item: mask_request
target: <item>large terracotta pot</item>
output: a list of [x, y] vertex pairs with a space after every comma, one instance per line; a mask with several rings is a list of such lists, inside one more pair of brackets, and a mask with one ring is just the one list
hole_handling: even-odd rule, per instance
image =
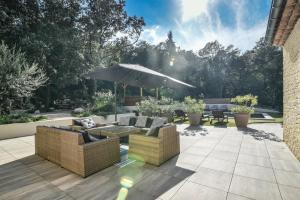
[[234, 119], [237, 127], [247, 127], [249, 121], [250, 115], [251, 114], [243, 114], [235, 113], [234, 115]]
[[188, 116], [190, 124], [191, 125], [193, 126], [201, 124], [200, 123], [202, 114], [200, 113], [189, 113]]

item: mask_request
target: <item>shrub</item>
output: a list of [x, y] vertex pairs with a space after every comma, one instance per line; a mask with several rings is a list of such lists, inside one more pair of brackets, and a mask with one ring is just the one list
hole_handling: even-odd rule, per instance
[[166, 97], [162, 96], [160, 100], [158, 100], [158, 104], [161, 105], [170, 105], [174, 104], [174, 100], [171, 98]]
[[0, 117], [0, 124], [5, 124], [18, 123], [33, 122], [43, 120], [48, 118], [45, 116], [33, 116], [27, 113], [16, 113], [18, 114], [2, 115]]
[[139, 112], [143, 114], [143, 115], [152, 116], [156, 116], [159, 112], [159, 107], [158, 102], [155, 98], [149, 97], [147, 99], [143, 100], [135, 105], [137, 106]]
[[110, 90], [106, 92], [100, 92], [96, 93], [96, 94], [94, 98], [94, 104], [92, 105], [90, 110], [94, 113], [96, 114], [102, 112], [112, 112], [113, 110], [113, 108], [114, 96]]
[[186, 98], [185, 96], [184, 102], [184, 106], [185, 112], [190, 113], [202, 113], [205, 107], [205, 105], [203, 101], [204, 100], [198, 100], [194, 99], [189, 96], [187, 96]]
[[235, 104], [237, 105], [233, 107], [232, 106], [231, 111], [235, 113], [246, 114], [250, 114], [254, 112], [254, 106], [257, 105], [257, 96], [254, 96], [250, 94], [242, 96], [237, 96], [230, 101]]

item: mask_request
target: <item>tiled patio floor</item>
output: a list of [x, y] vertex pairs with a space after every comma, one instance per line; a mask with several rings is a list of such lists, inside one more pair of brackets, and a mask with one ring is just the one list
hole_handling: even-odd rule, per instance
[[[120, 179], [125, 178], [135, 181], [133, 187], [129, 189], [127, 199], [136, 199], [140, 200], [155, 199], [165, 200], [169, 199], [184, 200], [203, 199], [208, 200], [212, 199], [221, 200], [271, 199], [300, 200], [300, 164], [292, 154], [283, 142], [274, 141], [274, 139], [282, 138], [282, 129], [280, 125], [274, 124], [251, 125], [248, 130], [239, 130], [232, 128], [205, 127], [202, 131], [191, 130], [193, 134], [181, 134], [181, 154], [159, 167], [144, 164], [139, 162], [135, 162], [123, 167], [113, 166], [84, 179], [34, 155], [34, 140], [33, 136], [0, 141], [0, 199], [116, 199], [121, 188]], [[178, 130], [184, 132], [185, 125], [179, 125]]]

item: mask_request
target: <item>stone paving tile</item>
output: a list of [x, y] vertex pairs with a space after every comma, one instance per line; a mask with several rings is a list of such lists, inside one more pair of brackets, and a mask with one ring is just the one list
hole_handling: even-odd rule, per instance
[[276, 200], [281, 200], [281, 198], [279, 190], [277, 184], [259, 180], [251, 178], [243, 177], [234, 175], [232, 181], [229, 192], [232, 193], [246, 197], [259, 200], [265, 200], [269, 199]]
[[178, 184], [183, 180], [173, 177], [169, 175], [159, 173], [155, 173], [145, 178], [136, 185], [135, 188], [145, 193], [153, 196], [158, 197], [163, 194], [171, 188], [175, 187]]
[[179, 200], [188, 199], [192, 200], [196, 199], [215, 200], [226, 200], [227, 193], [223, 191], [211, 188], [194, 183], [190, 182], [186, 182], [178, 191], [174, 196], [172, 199], [173, 200]]
[[296, 172], [300, 173], [300, 163], [299, 161], [287, 160], [283, 160], [271, 159], [272, 165], [274, 169], [282, 170], [287, 171]]
[[271, 182], [276, 183], [276, 180], [273, 171], [273, 169], [259, 166], [244, 164], [238, 163], [235, 168], [234, 173], [234, 175], [245, 176], [245, 177], [254, 178], [266, 181], [270, 181]]
[[272, 168], [271, 162], [269, 158], [264, 157], [260, 157], [256, 156], [248, 155], [240, 153], [237, 161], [238, 163], [242, 163], [246, 164], [255, 165], [259, 166]]
[[222, 190], [227, 192], [229, 188], [230, 183], [232, 176], [232, 174], [227, 173], [223, 172], [200, 167], [197, 171], [197, 172], [192, 175], [188, 180], [189, 181], [203, 185], [214, 188]]
[[225, 172], [229, 173], [233, 173], [235, 165], [235, 162], [223, 160], [209, 157], [207, 158], [206, 158], [200, 166], [201, 167], [207, 168], [211, 169]]
[[238, 153], [240, 148], [240, 146], [235, 146], [223, 144], [223, 145], [219, 143], [214, 149], [214, 150], [225, 151], [236, 153]]
[[240, 153], [254, 156], [267, 157], [268, 159], [269, 155], [267, 151], [266, 148], [258, 148], [252, 147], [254, 148], [241, 147], [240, 152]]
[[230, 161], [236, 162], [235, 161], [237, 160], [238, 154], [239, 153], [228, 152], [230, 151], [224, 151], [214, 150], [209, 156], [209, 157], [214, 158]]
[[281, 185], [279, 185], [279, 187], [283, 200], [299, 200], [300, 198], [300, 189], [298, 188], [292, 187]]
[[[172, 198], [176, 193], [183, 185], [187, 180], [188, 179], [185, 179], [183, 180], [175, 185], [176, 186], [171, 187], [170, 189], [166, 191], [158, 197], [159, 199], [164, 200], [168, 200]], [[141, 199], [143, 199], [142, 197]]]
[[209, 154], [213, 149], [214, 148], [202, 147], [195, 147], [193, 146], [189, 148], [184, 151], [184, 153], [194, 154], [196, 155], [205, 156]]
[[297, 161], [296, 157], [289, 151], [288, 152], [274, 151], [269, 151], [270, 158], [276, 159], [287, 160]]
[[274, 171], [275, 173], [276, 178], [278, 183], [284, 185], [291, 186], [295, 187], [300, 188], [300, 173], [289, 172], [275, 169]]
[[189, 164], [198, 166], [205, 158], [205, 156], [201, 155], [197, 155], [183, 152], [183, 153], [180, 154], [178, 158], [178, 162], [187, 163]]
[[227, 200], [251, 200], [251, 199], [238, 195], [230, 193], [228, 193], [227, 198]]

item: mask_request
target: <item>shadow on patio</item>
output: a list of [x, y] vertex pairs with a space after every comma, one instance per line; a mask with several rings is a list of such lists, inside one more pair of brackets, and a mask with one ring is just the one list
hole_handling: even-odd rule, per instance
[[138, 161], [123, 167], [113, 166], [105, 169], [84, 179], [48, 161], [43, 159], [36, 155], [32, 155], [27, 157], [4, 164], [0, 166], [0, 199], [40, 199], [44, 198], [49, 199], [116, 199], [120, 191], [124, 192], [119, 197], [119, 199], [155, 199], [160, 196], [171, 195], [176, 192], [179, 186], [183, 183], [186, 178], [192, 175], [194, 171], [189, 170], [176, 166], [178, 157], [175, 157], [159, 167], [152, 166]]
[[276, 134], [269, 132], [268, 132], [261, 130], [256, 129], [247, 127], [248, 128], [239, 128], [237, 129], [243, 133], [243, 134], [252, 136], [254, 139], [259, 140], [268, 140], [278, 142], [282, 142], [282, 139], [277, 136]]

